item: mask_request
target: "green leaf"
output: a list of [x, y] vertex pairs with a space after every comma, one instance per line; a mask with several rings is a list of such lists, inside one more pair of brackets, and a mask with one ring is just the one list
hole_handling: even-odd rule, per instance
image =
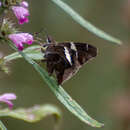
[[9, 72], [9, 70], [7, 66], [6, 65], [4, 58], [2, 58], [4, 57], [0, 58], [0, 71], [2, 71], [8, 74]]
[[80, 105], [77, 104], [67, 93], [62, 87], [57, 85], [56, 81], [52, 78], [50, 78], [50, 77], [46, 71], [37, 64], [35, 63], [33, 63], [33, 65], [38, 72], [39, 72], [42, 77], [46, 82], [50, 88], [56, 96], [60, 101], [62, 103], [63, 103], [66, 108], [81, 120], [86, 123], [93, 127], [101, 127], [104, 125], [100, 123], [90, 117], [80, 106]]
[[1, 130], [7, 130], [7, 129], [2, 122], [1, 120], [0, 122], [0, 126]]
[[56, 4], [62, 9], [69, 15], [71, 16], [73, 20], [74, 20], [78, 23], [83, 27], [86, 29], [99, 37], [103, 38], [104, 39], [118, 44], [122, 44], [122, 41], [116, 38], [101, 30], [93, 25], [88, 21], [86, 20], [82, 17], [68, 5], [62, 1], [60, 0], [52, 0], [52, 2], [54, 2]]
[[[37, 60], [39, 60], [43, 59], [43, 55], [45, 54], [41, 53], [41, 46], [35, 45], [33, 46], [31, 46], [23, 50], [24, 53], [26, 53], [26, 55], [32, 59]], [[22, 56], [18, 53], [20, 52], [16, 52], [14, 53], [4, 57], [4, 62], [8, 62], [12, 60], [19, 59], [17, 58], [22, 58]]]
[[0, 117], [6, 116], [18, 119], [23, 120], [27, 122], [30, 122], [31, 123], [39, 121], [44, 118], [48, 116], [53, 115], [55, 118], [57, 123], [58, 122], [59, 122], [60, 117], [61, 119], [61, 112], [56, 106], [47, 104], [48, 105], [37, 105], [33, 107], [29, 108], [21, 108], [14, 110], [4, 109], [2, 110], [1, 108], [0, 113]]
[[[18, 52], [23, 56], [25, 60], [33, 66], [37, 72], [38, 72], [48, 85], [49, 87], [56, 96], [59, 101], [64, 104], [65, 107], [72, 113], [76, 116], [82, 121], [88, 124], [93, 127], [102, 127], [103, 125], [103, 124], [98, 122], [90, 117], [80, 106], [80, 105], [77, 104], [68, 94], [62, 87], [57, 85], [56, 81], [51, 77], [49, 76], [47, 72], [34, 61], [30, 58], [24, 53], [20, 51]], [[15, 45], [9, 41], [13, 46]], [[16, 47], [15, 50], [17, 50]]]

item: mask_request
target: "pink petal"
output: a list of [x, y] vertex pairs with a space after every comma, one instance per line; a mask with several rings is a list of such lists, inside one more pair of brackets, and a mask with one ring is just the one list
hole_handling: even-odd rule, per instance
[[24, 1], [23, 0], [20, 4], [20, 6], [25, 7], [23, 8], [28, 8], [29, 5], [28, 2]]
[[19, 19], [19, 24], [29, 23], [27, 22], [29, 22], [28, 18], [22, 18], [24, 19]]
[[22, 51], [24, 48], [22, 43], [20, 43], [15, 46], [17, 47], [19, 51]]
[[13, 100], [16, 99], [16, 95], [12, 93], [6, 93], [0, 96], [0, 100], [3, 99], [9, 100]]
[[13, 107], [13, 103], [10, 101], [8, 100], [4, 102], [8, 105], [9, 109], [12, 109]]
[[13, 100], [16, 99], [16, 95], [12, 93], [6, 93], [0, 96], [0, 102], [4, 102], [4, 103], [8, 104], [9, 108], [12, 109], [13, 105], [13, 103], [9, 100]]
[[2, 6], [2, 2], [0, 2], [0, 8]]
[[20, 51], [22, 51], [24, 47], [23, 48], [23, 44], [26, 44], [31, 45], [33, 42], [33, 36], [31, 34], [27, 33], [18, 33], [16, 34], [11, 34], [8, 36], [10, 40], [14, 41], [13, 42]]
[[27, 23], [29, 21], [27, 17], [29, 16], [29, 12], [28, 9], [21, 6], [12, 6], [12, 9], [15, 15], [19, 21], [19, 24]]
[[26, 44], [31, 45], [33, 41], [31, 40], [26, 42], [28, 43]]

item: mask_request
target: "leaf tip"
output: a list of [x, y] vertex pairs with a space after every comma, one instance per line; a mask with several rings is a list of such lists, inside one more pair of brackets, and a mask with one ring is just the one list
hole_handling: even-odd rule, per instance
[[92, 127], [99, 128], [104, 127], [104, 124], [103, 123], [99, 123], [99, 122], [95, 120], [96, 121], [90, 124]]

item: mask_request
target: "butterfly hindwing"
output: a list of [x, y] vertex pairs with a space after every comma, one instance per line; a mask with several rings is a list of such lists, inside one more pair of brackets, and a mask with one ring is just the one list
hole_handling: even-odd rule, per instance
[[47, 50], [46, 48], [45, 53], [44, 59], [45, 58], [47, 62], [47, 68], [48, 72], [50, 75], [55, 71], [56, 76], [58, 84], [62, 84], [65, 81], [72, 77], [79, 69], [84, 64], [90, 59], [96, 56], [97, 54], [97, 48], [93, 46], [86, 43], [79, 43], [69, 42], [65, 42], [63, 43], [53, 44], [53, 43], [47, 46]]

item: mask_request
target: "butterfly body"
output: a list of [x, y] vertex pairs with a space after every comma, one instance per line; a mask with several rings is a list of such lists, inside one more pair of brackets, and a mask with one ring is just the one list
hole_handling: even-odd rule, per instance
[[82, 43], [66, 42], [61, 43], [51, 42], [53, 43], [49, 43], [42, 46], [46, 47], [46, 50], [44, 52], [44, 58], [46, 62], [47, 66], [47, 70], [50, 76], [51, 75], [55, 72], [58, 84], [63, 84], [64, 82], [65, 81], [72, 77], [82, 66], [84, 64], [90, 59], [91, 59], [97, 55], [97, 48], [93, 46], [86, 43]]

